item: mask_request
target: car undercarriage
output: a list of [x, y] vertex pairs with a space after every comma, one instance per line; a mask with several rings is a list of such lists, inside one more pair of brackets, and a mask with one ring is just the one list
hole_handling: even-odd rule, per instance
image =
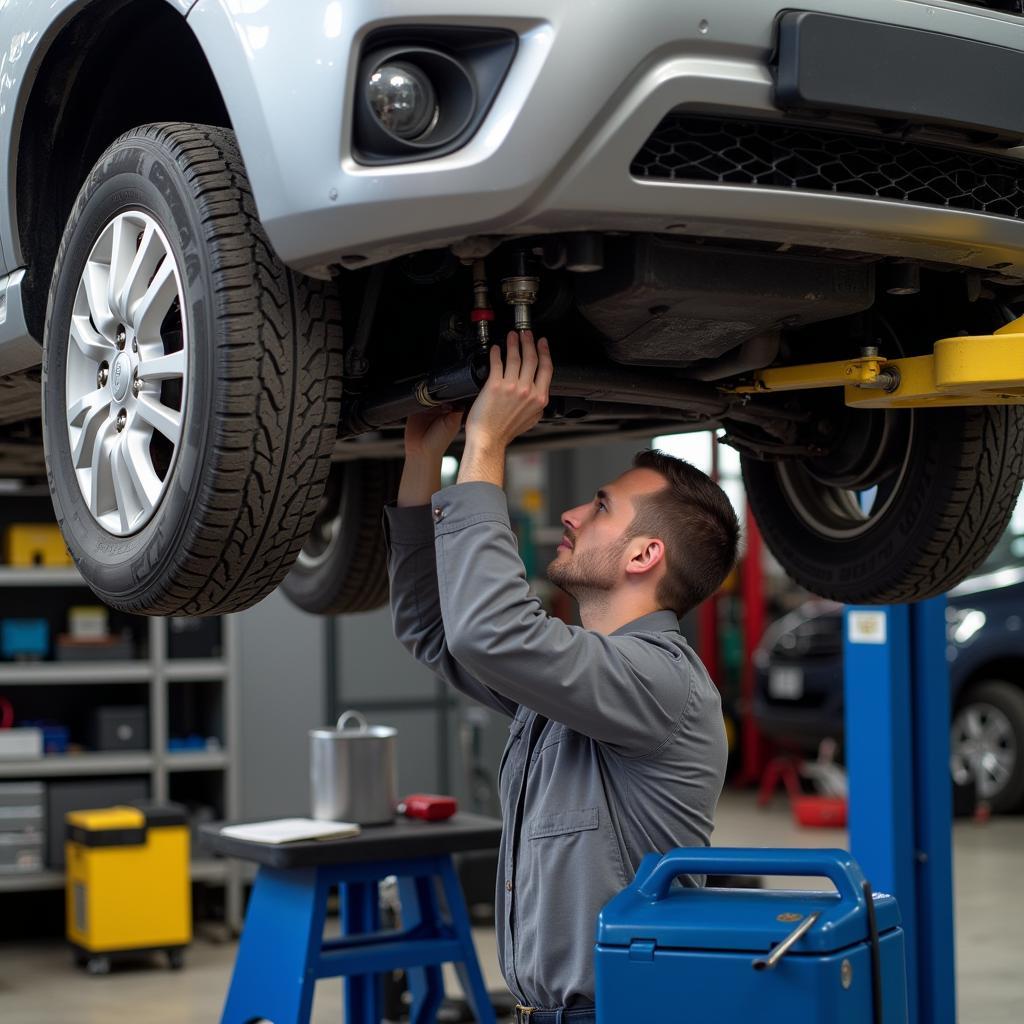
[[[938, 338], [974, 327], [985, 333], [1012, 319], [1017, 282], [971, 270], [887, 260], [863, 254], [795, 250], [789, 245], [727, 246], [713, 239], [681, 240], [670, 236], [577, 234], [498, 242], [487, 256], [459, 257], [450, 250], [429, 251], [340, 277], [347, 343], [341, 419], [334, 460], [401, 455], [401, 424], [407, 414], [437, 405], [469, 403], [486, 379], [486, 349], [515, 327], [518, 307], [524, 325], [549, 338], [556, 367], [549, 406], [540, 425], [518, 444], [532, 449], [583, 443], [611, 432], [647, 437], [662, 432], [726, 428], [725, 442], [759, 459], [827, 456], [838, 430], [826, 417], [849, 418], [829, 397], [737, 394], [732, 387], [766, 366], [852, 358], [872, 347], [888, 358], [929, 351]], [[527, 282], [528, 302], [506, 301], [521, 280]], [[394, 378], [388, 368], [419, 363], [419, 370]]]

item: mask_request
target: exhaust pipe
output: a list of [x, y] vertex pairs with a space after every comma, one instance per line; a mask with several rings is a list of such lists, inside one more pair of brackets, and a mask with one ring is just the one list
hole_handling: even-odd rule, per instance
[[[724, 394], [711, 384], [667, 378], [650, 373], [603, 367], [564, 366], [556, 367], [550, 391], [552, 397], [578, 398], [600, 403], [619, 403], [627, 405], [698, 413], [710, 417], [722, 416], [739, 404], [732, 396]], [[445, 404], [457, 405], [474, 399], [485, 383], [489, 372], [489, 361], [478, 353], [467, 364], [451, 367], [414, 381], [392, 386], [384, 391], [343, 402], [339, 433], [342, 438], [366, 433], [402, 422], [410, 415]]]
[[447, 368], [412, 382], [394, 385], [381, 392], [343, 403], [339, 431], [341, 437], [355, 436], [402, 422], [410, 415], [446, 404], [456, 404], [476, 397], [486, 381], [489, 371], [489, 359], [477, 354], [468, 363]]

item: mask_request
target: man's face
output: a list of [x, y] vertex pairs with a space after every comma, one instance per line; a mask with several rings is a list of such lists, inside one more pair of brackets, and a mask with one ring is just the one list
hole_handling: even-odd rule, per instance
[[658, 491], [667, 485], [664, 478], [651, 468], [637, 468], [628, 471], [598, 491], [591, 502], [566, 511], [561, 518], [565, 533], [554, 558], [548, 565], [547, 574], [550, 581], [578, 600], [588, 592], [612, 590], [626, 579], [626, 567], [632, 554], [631, 547], [640, 544], [627, 538], [628, 531], [636, 511], [634, 500]]

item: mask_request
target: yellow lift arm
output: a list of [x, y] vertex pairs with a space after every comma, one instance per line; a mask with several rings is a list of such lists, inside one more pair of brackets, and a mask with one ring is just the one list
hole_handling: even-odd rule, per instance
[[1024, 316], [1004, 325], [992, 335], [953, 337], [936, 341], [932, 354], [887, 360], [871, 348], [855, 359], [763, 369], [755, 372], [753, 382], [723, 389], [734, 394], [754, 394], [840, 386], [844, 388], [846, 405], [867, 408], [889, 408], [1024, 404]]

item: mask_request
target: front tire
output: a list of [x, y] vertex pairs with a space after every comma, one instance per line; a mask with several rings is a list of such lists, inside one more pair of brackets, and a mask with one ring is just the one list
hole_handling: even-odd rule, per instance
[[54, 269], [45, 328], [43, 375], [43, 428], [49, 487], [63, 536], [85, 580], [105, 603], [130, 613], [217, 615], [251, 606], [274, 588], [290, 569], [316, 514], [335, 441], [340, 401], [340, 312], [330, 286], [295, 275], [279, 262], [262, 230], [234, 134], [222, 128], [173, 123], [147, 125], [122, 135], [99, 159], [81, 190], [65, 231]]
[[744, 456], [741, 470], [749, 502], [770, 550], [795, 581], [816, 594], [845, 603], [891, 603], [917, 601], [942, 594], [975, 570], [989, 553], [1009, 521], [1024, 477], [1024, 409], [1015, 405], [934, 410], [850, 411], [846, 430], [863, 429], [863, 450], [854, 450], [844, 434], [842, 467], [823, 461], [789, 459], [766, 462]]

